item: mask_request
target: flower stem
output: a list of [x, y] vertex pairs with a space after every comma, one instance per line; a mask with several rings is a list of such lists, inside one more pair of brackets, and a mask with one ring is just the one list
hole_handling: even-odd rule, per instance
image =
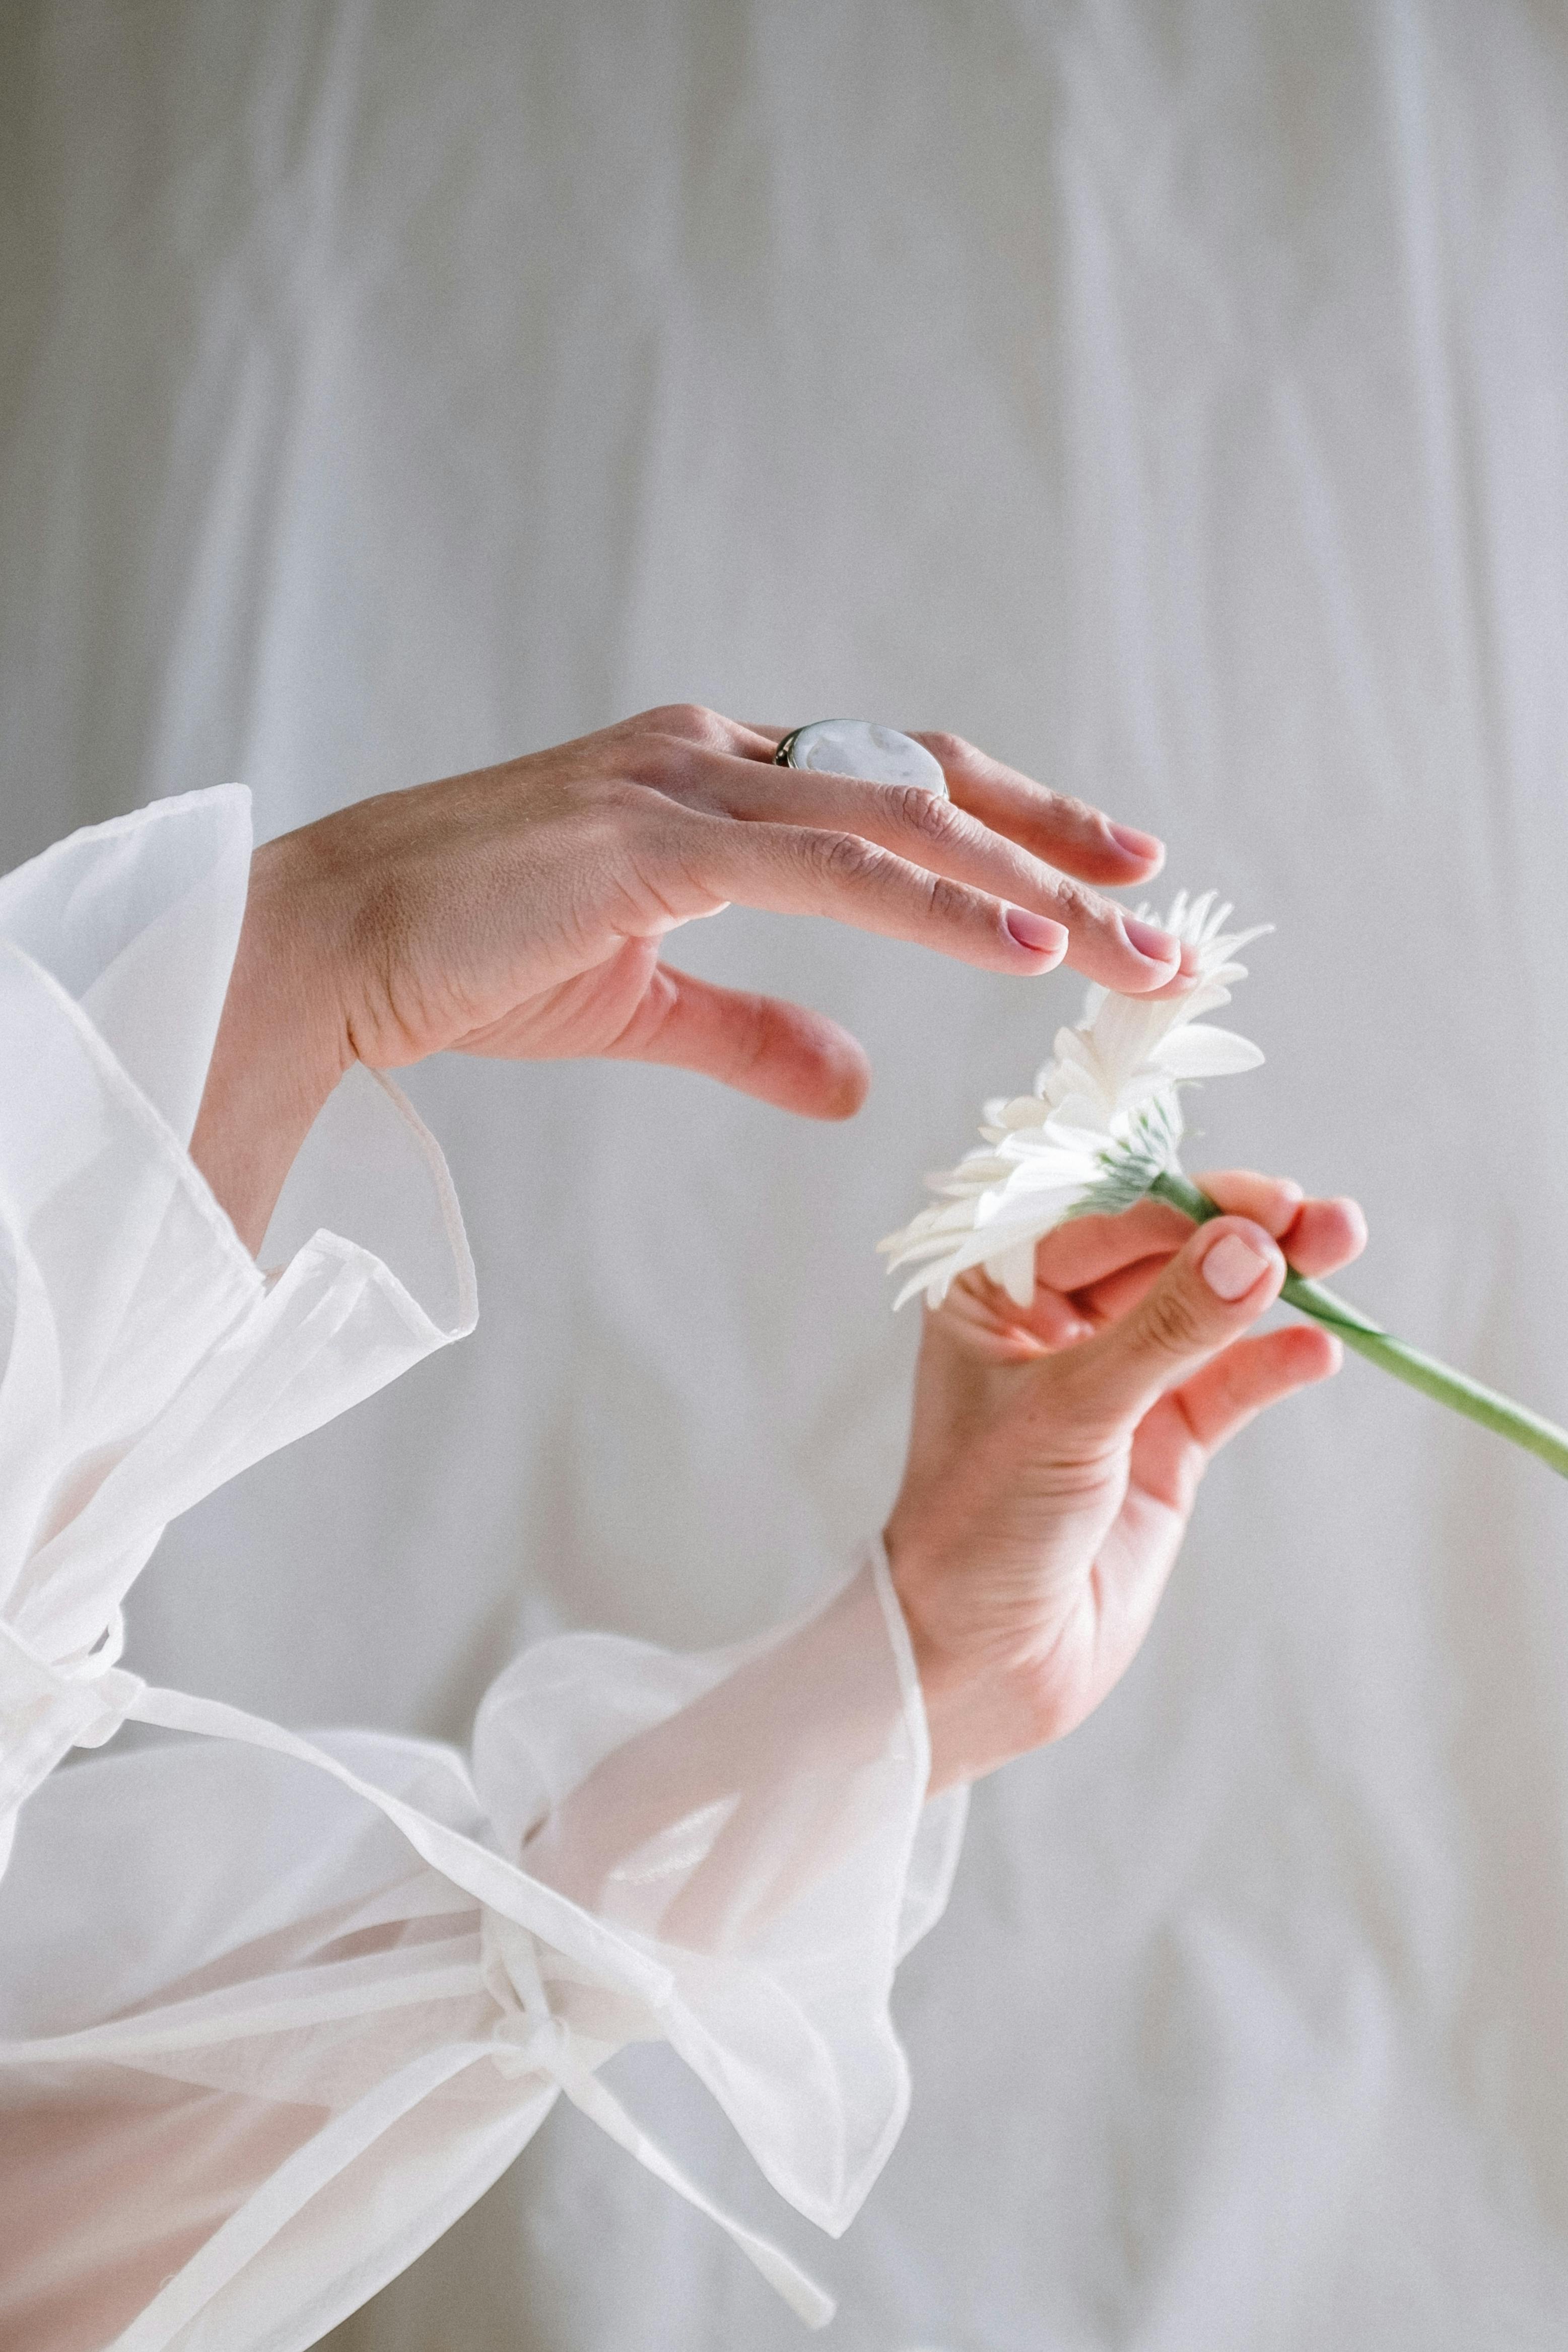
[[[1291, 1273], [1281, 1287], [1282, 1299], [1338, 1335], [1344, 1344], [1406, 1382], [1535, 1454], [1561, 1475], [1568, 1476], [1568, 1432], [1400, 1340], [1318, 1282]], [[1178, 1171], [1165, 1171], [1154, 1181], [1149, 1192], [1199, 1224], [1223, 1213], [1216, 1202]]]

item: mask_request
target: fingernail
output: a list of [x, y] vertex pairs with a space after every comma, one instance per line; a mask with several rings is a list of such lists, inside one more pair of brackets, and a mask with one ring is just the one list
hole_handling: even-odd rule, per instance
[[1201, 1266], [1202, 1276], [1213, 1293], [1227, 1303], [1233, 1303], [1247, 1295], [1271, 1265], [1273, 1254], [1267, 1255], [1235, 1231], [1219, 1237], [1204, 1257]]
[[1118, 846], [1134, 857], [1141, 861], [1164, 856], [1164, 845], [1157, 837], [1132, 827], [1108, 821], [1108, 832]]
[[1008, 930], [1019, 944], [1032, 952], [1064, 953], [1068, 943], [1068, 932], [1063, 926], [1053, 920], [1017, 907], [1009, 907], [1005, 919]]
[[1181, 955], [1181, 943], [1167, 932], [1135, 918], [1123, 915], [1123, 929], [1129, 944], [1141, 955], [1159, 964], [1177, 963]]

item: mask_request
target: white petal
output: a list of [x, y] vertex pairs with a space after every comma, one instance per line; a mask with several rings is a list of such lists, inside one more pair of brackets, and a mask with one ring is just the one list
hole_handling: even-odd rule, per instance
[[1071, 1181], [1092, 1170], [1092, 1163], [1103, 1144], [1093, 1136], [1082, 1134], [1077, 1129], [1053, 1121], [1048, 1126], [1009, 1139], [1002, 1160], [1009, 1183], [1014, 1181], [1020, 1171], [1027, 1171], [1030, 1181]]
[[1109, 992], [1102, 984], [1092, 983], [1086, 991], [1080, 1025], [1085, 1027], [1092, 1025]]
[[1168, 1078], [1195, 1079], [1239, 1073], [1260, 1066], [1265, 1058], [1260, 1048], [1237, 1034], [1204, 1024], [1188, 1024], [1172, 1032], [1158, 1047], [1158, 1062]]
[[1269, 922], [1249, 927], [1239, 932], [1218, 937], [1214, 942], [1212, 951], [1216, 956], [1229, 961], [1237, 951], [1257, 939], [1271, 934], [1276, 927]]
[[992, 1181], [1003, 1181], [1013, 1162], [998, 1152], [970, 1155], [955, 1170], [928, 1174], [925, 1181], [929, 1189], [946, 1195], [971, 1192]]
[[986, 1127], [1004, 1130], [1042, 1123], [1049, 1108], [1038, 1093], [1009, 1097], [994, 1098], [986, 1104], [984, 1113]]
[[1055, 1042], [1055, 1072], [1073, 1071], [1092, 1072], [1096, 1066], [1096, 1055], [1090, 1034], [1084, 1030], [1070, 1030], [1064, 1028], [1058, 1033]]
[[1118, 1112], [1124, 1121], [1126, 1115], [1140, 1109], [1157, 1097], [1163, 1096], [1168, 1089], [1175, 1073], [1169, 1067], [1162, 1046], [1158, 1066], [1133, 1074], [1124, 1085], [1119, 1097]]
[[894, 1299], [892, 1311], [896, 1312], [913, 1297], [925, 1291], [929, 1304], [935, 1308], [940, 1306], [948, 1286], [946, 1279], [932, 1283], [923, 1270], [905, 1282]]
[[[1176, 1083], [1257, 1067], [1264, 1056], [1251, 1043], [1199, 1018], [1230, 1002], [1228, 983], [1246, 976], [1234, 955], [1268, 925], [1228, 934], [1232, 909], [1211, 890], [1194, 899], [1179, 892], [1165, 919], [1166, 928], [1197, 948], [1200, 979], [1187, 998], [1159, 1006], [1093, 987], [1088, 992], [1082, 1025], [1060, 1031], [1030, 1095], [993, 1098], [985, 1105], [982, 1142], [956, 1167], [926, 1179], [938, 1201], [879, 1245], [893, 1267], [916, 1266], [896, 1304], [922, 1291], [937, 1305], [958, 1275], [982, 1263], [1021, 1305], [1033, 1296], [1033, 1248], [1103, 1176], [1103, 1155], [1118, 1142], [1148, 1149], [1145, 1125], [1153, 1118], [1171, 1148], [1183, 1130]], [[1157, 920], [1157, 910], [1144, 906], [1139, 915]]]
[[1097, 1135], [1103, 1139], [1110, 1131], [1110, 1112], [1100, 1099], [1076, 1093], [1066, 1097], [1060, 1107], [1059, 1115], [1061, 1125]]
[[992, 1280], [999, 1284], [1017, 1306], [1027, 1308], [1032, 1302], [1035, 1287], [1035, 1241], [1031, 1238], [1021, 1242], [999, 1255], [988, 1258], [985, 1262], [986, 1271]]

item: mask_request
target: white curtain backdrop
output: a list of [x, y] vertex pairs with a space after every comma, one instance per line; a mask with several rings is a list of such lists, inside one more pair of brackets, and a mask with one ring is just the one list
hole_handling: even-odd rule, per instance
[[[492, 761], [680, 697], [783, 724], [836, 712], [952, 728], [1171, 840], [1171, 873], [1276, 921], [1237, 1013], [1270, 1065], [1199, 1099], [1197, 1166], [1239, 1158], [1361, 1193], [1375, 1239], [1349, 1292], [1408, 1336], [1568, 1418], [1568, 16], [1534, 0], [18, 0], [0, 13], [0, 863], [152, 795], [243, 778], [265, 835], [358, 795]], [[1087, 1728], [980, 1789], [951, 1913], [900, 1980], [916, 2104], [898, 2155], [841, 2246], [779, 2210], [698, 2090], [643, 2054], [612, 2070], [628, 2099], [719, 2197], [779, 2234], [841, 2294], [841, 2352], [1457, 2352], [1562, 2343], [1568, 2293], [1568, 1497], [1543, 1469], [1358, 1366], [1247, 1437], [1216, 1472], [1148, 1649]], [[829, 929], [734, 913], [676, 943], [707, 974], [804, 995], [857, 1027], [878, 1070], [870, 1107], [847, 1129], [810, 1127], [682, 1075], [616, 1066], [432, 1066], [410, 1087], [450, 1153], [480, 1269], [478, 1334], [177, 1524], [134, 1597], [131, 1660], [141, 1672], [303, 1725], [361, 1723], [465, 1738], [473, 1700], [521, 1638], [587, 1623], [685, 1645], [735, 1639], [805, 1603], [881, 1518], [897, 1475], [915, 1322], [891, 1319], [874, 1244], [968, 1138], [980, 1096], [1027, 1081], [1078, 984], [1009, 982]], [[783, 2352], [798, 2326], [718, 2236], [567, 2113], [448, 2238], [330, 2340], [343, 2352]]]

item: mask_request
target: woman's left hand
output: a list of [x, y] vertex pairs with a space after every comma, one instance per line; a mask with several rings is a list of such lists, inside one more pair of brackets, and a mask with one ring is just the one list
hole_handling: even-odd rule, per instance
[[1075, 1727], [1112, 1689], [1143, 1643], [1177, 1552], [1203, 1473], [1216, 1452], [1260, 1410], [1339, 1368], [1341, 1343], [1312, 1323], [1244, 1336], [1277, 1297], [1288, 1265], [1310, 1276], [1335, 1272], [1364, 1248], [1365, 1222], [1354, 1201], [1311, 1200], [1288, 1181], [1233, 1171], [1198, 1180], [1227, 1214], [1196, 1230], [1172, 1208], [1147, 1200], [1116, 1217], [1086, 1217], [1061, 1224], [1039, 1244], [1035, 1300], [1022, 1310], [978, 1272], [963, 1278], [925, 1326], [905, 1477], [885, 1533], [893, 1578], [911, 1632], [932, 1731], [934, 1788], [977, 1776]]
[[883, 936], [914, 940], [985, 969], [1031, 978], [1064, 959], [1089, 978], [1134, 997], [1190, 986], [1191, 949], [1089, 887], [1142, 883], [1158, 867], [1161, 845], [942, 734], [921, 738], [943, 768], [948, 793], [776, 765], [777, 734], [691, 706], [672, 706], [521, 760], [360, 803], [263, 846], [253, 860], [249, 903], [192, 1150], [246, 1241], [258, 1244], [283, 1178], [317, 1113], [351, 1060], [392, 1069], [443, 1050], [519, 1059], [610, 1055], [698, 1070], [795, 1112], [841, 1118], [859, 1107], [870, 1075], [858, 1042], [822, 1013], [787, 1001], [716, 986], [661, 961], [669, 932], [734, 902], [777, 912], [828, 917]]

